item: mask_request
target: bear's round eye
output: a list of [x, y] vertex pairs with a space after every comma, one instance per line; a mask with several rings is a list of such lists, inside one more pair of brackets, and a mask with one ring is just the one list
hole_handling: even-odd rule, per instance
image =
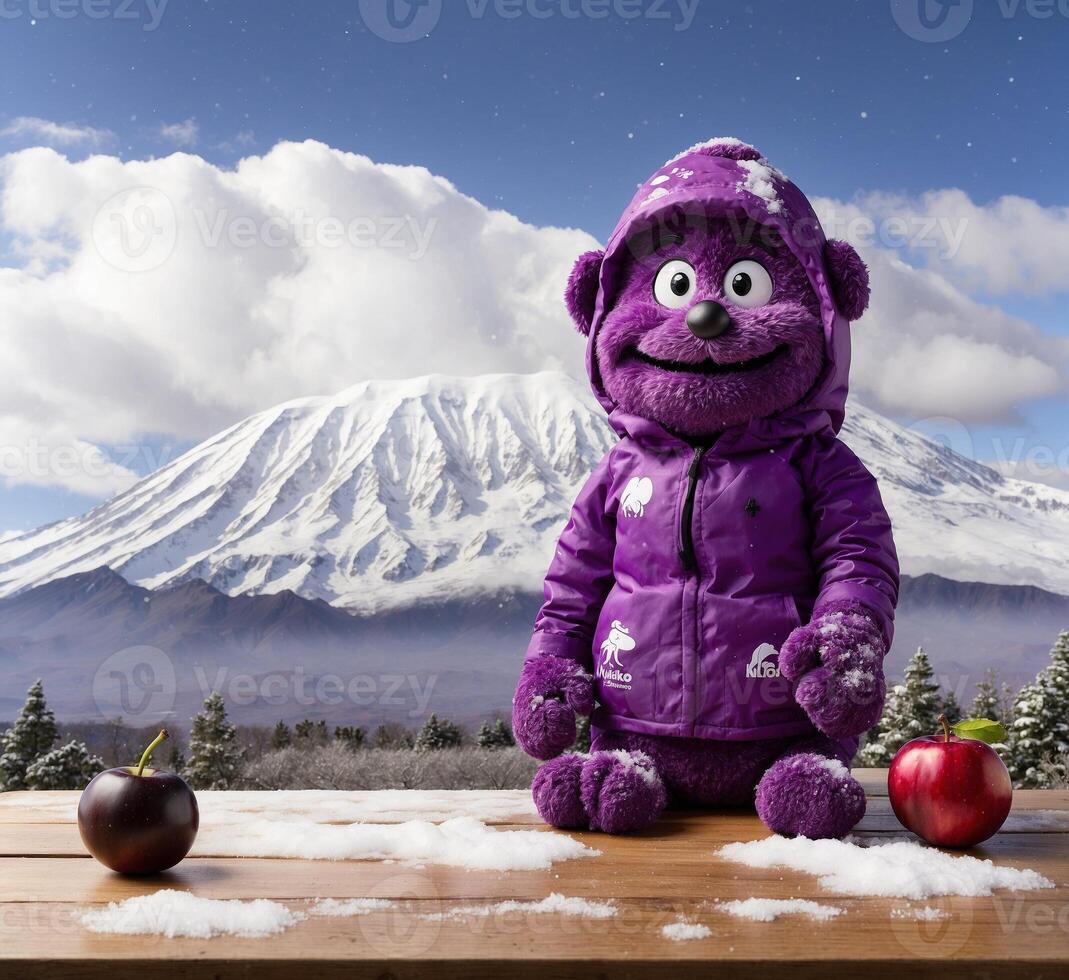
[[734, 263], [727, 271], [723, 285], [724, 296], [733, 305], [744, 308], [755, 308], [765, 305], [770, 300], [773, 290], [773, 283], [769, 274], [761, 264], [753, 260], [745, 260]]
[[654, 298], [660, 305], [672, 309], [679, 309], [689, 305], [696, 290], [696, 272], [689, 263], [679, 258], [667, 262], [659, 269], [655, 277], [653, 287]]

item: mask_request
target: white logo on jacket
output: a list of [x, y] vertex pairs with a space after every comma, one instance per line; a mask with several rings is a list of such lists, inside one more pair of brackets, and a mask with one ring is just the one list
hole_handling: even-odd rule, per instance
[[630, 634], [630, 630], [618, 620], [614, 620], [608, 635], [601, 645], [603, 657], [596, 670], [596, 675], [604, 680], [612, 686], [624, 687], [630, 684], [633, 675], [626, 672], [619, 655], [621, 651], [630, 652], [636, 648], [637, 642]]
[[778, 658], [779, 652], [771, 643], [763, 643], [755, 649], [746, 670], [746, 678], [776, 678], [781, 677], [778, 664], [771, 662], [772, 658]]
[[628, 483], [621, 498], [621, 508], [624, 515], [630, 517], [643, 517], [645, 505], [649, 503], [653, 495], [653, 484], [651, 479], [647, 477], [634, 477]]

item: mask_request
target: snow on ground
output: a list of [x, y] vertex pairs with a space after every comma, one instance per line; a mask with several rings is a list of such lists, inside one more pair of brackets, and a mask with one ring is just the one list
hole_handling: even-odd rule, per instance
[[397, 903], [384, 899], [360, 898], [340, 900], [330, 898], [326, 899], [318, 899], [309, 910], [308, 914], [312, 916], [331, 917], [347, 917], [367, 915], [372, 912], [394, 908]]
[[661, 931], [665, 938], [676, 941], [700, 940], [712, 936], [712, 930], [704, 925], [681, 920], [664, 926]]
[[198, 855], [333, 860], [395, 860], [413, 864], [441, 864], [477, 870], [501, 871], [547, 869], [555, 862], [584, 857], [593, 857], [601, 854], [566, 835], [538, 830], [497, 830], [468, 815], [436, 824], [422, 819], [395, 824], [354, 823], [343, 825], [321, 824], [306, 820], [245, 819], [238, 834], [229, 826], [202, 828], [193, 853]]
[[967, 856], [956, 856], [905, 840], [861, 846], [853, 841], [793, 839], [775, 836], [756, 841], [729, 844], [715, 853], [722, 858], [756, 868], [784, 867], [814, 875], [825, 890], [841, 895], [897, 897], [917, 900], [941, 895], [987, 896], [997, 889], [1015, 891], [1053, 888], [1055, 884], [1033, 870], [999, 866], [990, 861]]
[[761, 898], [752, 898], [744, 900], [737, 900], [718, 903], [717, 908], [733, 916], [758, 922], [772, 922], [784, 915], [794, 914], [803, 915], [816, 920], [826, 921], [836, 917], [844, 912], [842, 908], [799, 899], [784, 900]]
[[[538, 814], [529, 791], [427, 791], [405, 790], [363, 791], [358, 792], [301, 790], [297, 791], [202, 791], [197, 793], [202, 829], [217, 825], [245, 824], [251, 815], [268, 820], [306, 819], [315, 822], [362, 822], [393, 823], [416, 819], [438, 822], [461, 816], [471, 816], [484, 821], [506, 822]], [[77, 801], [68, 795], [36, 793], [16, 796], [11, 794], [0, 800], [0, 807], [30, 807], [56, 818], [75, 822]]]
[[512, 913], [535, 914], [550, 914], [555, 913], [570, 916], [597, 919], [606, 919], [615, 916], [618, 911], [613, 903], [598, 902], [576, 897], [570, 897], [555, 892], [538, 902], [509, 900], [490, 905], [472, 906], [460, 906], [448, 909], [442, 912], [425, 914], [421, 918], [432, 920], [439, 920], [469, 917], [487, 917]]
[[102, 909], [86, 911], [81, 917], [81, 923], [91, 932], [133, 935], [156, 935], [205, 939], [221, 935], [260, 938], [281, 932], [301, 922], [301, 915], [276, 902], [263, 899], [249, 901], [208, 899], [170, 889], [111, 903]]

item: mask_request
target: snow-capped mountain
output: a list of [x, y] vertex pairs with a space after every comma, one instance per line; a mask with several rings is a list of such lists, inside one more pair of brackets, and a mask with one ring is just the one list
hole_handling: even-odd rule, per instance
[[[254, 415], [204, 443], [88, 514], [0, 541], [0, 597], [105, 565], [149, 590], [201, 578], [226, 594], [292, 592], [368, 615], [427, 601], [479, 598], [498, 591], [536, 592], [576, 488], [615, 439], [585, 386], [560, 373], [364, 382], [333, 397], [303, 399]], [[906, 573], [997, 584], [1030, 585], [1069, 595], [1069, 492], [1002, 476], [855, 404], [842, 435], [880, 479]]]
[[0, 595], [8, 595], [52, 579], [107, 566], [134, 584], [154, 589], [199, 577], [227, 594], [291, 591], [367, 614], [420, 601], [483, 595], [489, 590], [536, 590], [576, 487], [615, 440], [587, 390], [561, 374], [542, 374], [464, 378], [426, 377], [400, 381], [361, 383], [335, 396], [294, 401], [253, 416], [210, 439], [90, 513], [0, 542]]

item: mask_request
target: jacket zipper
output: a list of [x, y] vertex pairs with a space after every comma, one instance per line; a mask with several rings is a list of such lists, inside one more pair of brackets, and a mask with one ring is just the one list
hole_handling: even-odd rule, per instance
[[687, 491], [682, 510], [679, 545], [679, 555], [684, 568], [689, 571], [695, 570], [697, 566], [693, 534], [693, 515], [695, 499], [701, 463], [710, 447], [707, 445], [695, 447], [688, 472]]

